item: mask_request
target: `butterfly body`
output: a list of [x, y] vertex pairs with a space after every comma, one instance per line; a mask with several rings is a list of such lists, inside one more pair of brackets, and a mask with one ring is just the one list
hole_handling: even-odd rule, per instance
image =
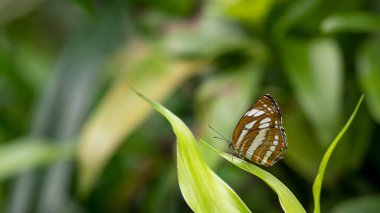
[[274, 165], [278, 160], [282, 159], [287, 148], [287, 144], [285, 131], [282, 125], [282, 116], [279, 108], [273, 97], [267, 94], [258, 99], [248, 110], [242, 117], [238, 123], [235, 129], [232, 137], [232, 141], [229, 142], [229, 146], [233, 148], [238, 156], [245, 158], [259, 165], [270, 166]]

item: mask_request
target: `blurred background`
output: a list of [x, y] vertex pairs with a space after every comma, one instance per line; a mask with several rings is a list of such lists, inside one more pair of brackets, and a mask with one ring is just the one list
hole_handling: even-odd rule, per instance
[[[159, 1], [137, 0], [79, 0], [67, 1], [49, 0], [0, 0], [0, 211], [13, 213], [40, 212], [191, 212], [180, 192], [177, 180], [175, 154], [176, 140], [169, 123], [134, 94], [128, 84], [147, 96], [162, 103], [184, 121], [196, 135], [219, 149], [227, 150], [227, 143], [211, 138], [215, 134], [207, 127], [208, 123], [229, 138], [240, 116], [259, 96], [268, 93], [275, 97], [282, 111], [289, 147], [284, 159], [268, 170], [286, 184], [309, 212], [313, 209], [311, 187], [324, 151], [351, 114], [361, 94], [365, 94], [365, 101], [353, 123], [332, 156], [325, 178], [321, 198], [322, 212], [380, 212], [380, 136], [376, 133], [380, 132], [380, 2], [376, 0], [296, 0], [173, 0]], [[200, 148], [206, 161], [237, 193], [253, 212], [282, 212], [277, 196], [265, 183], [230, 164], [200, 143]]]

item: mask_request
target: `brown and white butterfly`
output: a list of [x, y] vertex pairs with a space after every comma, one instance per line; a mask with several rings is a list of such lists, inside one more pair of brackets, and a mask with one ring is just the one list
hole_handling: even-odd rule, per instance
[[282, 159], [287, 148], [287, 144], [285, 131], [282, 125], [282, 116], [279, 108], [273, 97], [267, 94], [257, 100], [247, 111], [242, 117], [236, 126], [232, 137], [232, 141], [227, 141], [230, 148], [234, 150], [238, 156], [249, 160], [259, 165], [269, 166], [273, 166], [278, 160]]

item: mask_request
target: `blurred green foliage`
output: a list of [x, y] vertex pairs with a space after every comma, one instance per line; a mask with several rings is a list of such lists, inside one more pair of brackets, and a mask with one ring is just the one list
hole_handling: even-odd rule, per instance
[[[268, 170], [286, 185], [295, 195], [307, 211], [313, 208], [311, 187], [323, 154], [350, 114], [361, 94], [366, 96], [363, 106], [332, 156], [326, 171], [321, 197], [321, 212], [350, 212], [357, 209], [375, 213], [380, 207], [378, 200], [380, 189], [380, 147], [378, 134], [380, 119], [380, 2], [375, 0], [339, 0], [335, 1], [211, 0], [207, 1], [185, 0], [156, 1], [138, 0], [127, 1], [121, 0], [102, 1], [88, 0], [66, 1], [27, 1], [1, 0], [0, 5], [0, 142], [0, 176], [2, 180], [0, 190], [0, 212], [51, 212], [60, 208], [64, 212], [191, 212], [180, 192], [176, 172], [175, 137], [164, 119], [156, 114], [149, 114], [152, 110], [131, 91], [128, 85], [132, 85], [147, 96], [163, 103], [187, 124], [198, 137], [211, 142], [214, 147], [227, 149], [223, 142], [212, 139], [213, 133], [206, 127], [209, 123], [229, 138], [243, 111], [261, 94], [270, 93], [275, 97], [281, 108], [290, 148], [283, 160]], [[208, 165], [231, 186], [252, 212], [277, 212], [281, 209], [272, 190], [254, 177], [228, 164], [214, 152], [200, 143], [201, 152]]]

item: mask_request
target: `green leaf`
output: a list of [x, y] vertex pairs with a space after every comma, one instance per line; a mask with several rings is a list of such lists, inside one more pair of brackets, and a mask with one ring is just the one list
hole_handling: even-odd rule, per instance
[[281, 55], [285, 70], [285, 73], [290, 82], [296, 97], [306, 116], [312, 123], [320, 143], [326, 147], [333, 136], [338, 127], [342, 103], [342, 93], [343, 83], [342, 58], [341, 53], [337, 44], [334, 40], [322, 38], [311, 40], [304, 40], [293, 38], [291, 39], [283, 39], [281, 49]]
[[285, 12], [282, 13], [276, 20], [271, 30], [272, 31], [272, 35], [279, 40], [286, 36], [286, 35], [290, 29], [296, 25], [300, 20], [304, 20], [307, 16], [317, 9], [321, 2], [322, 1], [294, 1], [287, 7], [285, 7]]
[[364, 95], [362, 95], [357, 104], [354, 111], [345, 125], [336, 137], [332, 142], [325, 153], [323, 157], [320, 165], [319, 170], [313, 185], [313, 191], [314, 203], [315, 207], [313, 212], [318, 213], [320, 212], [320, 196], [323, 179], [324, 174], [327, 166], [327, 164], [336, 146], [343, 136], [352, 122], [364, 98]]
[[380, 207], [380, 197], [379, 193], [374, 195], [370, 195], [362, 196], [345, 200], [342, 202], [338, 204], [332, 209], [331, 213], [355, 213], [359, 212], [364, 213], [374, 213], [379, 211]]
[[369, 110], [373, 118], [380, 124], [380, 37], [373, 37], [364, 42], [358, 53], [357, 60], [357, 67], [359, 80], [362, 88], [367, 96], [366, 101], [368, 105]]
[[353, 12], [351, 13], [347, 13], [335, 14], [326, 18], [321, 25], [321, 31], [324, 33], [353, 32], [371, 32], [380, 33], [380, 17], [379, 15], [366, 12]]
[[73, 143], [56, 144], [46, 143], [42, 141], [34, 139], [20, 139], [9, 144], [0, 146], [0, 181], [26, 171], [43, 166], [49, 165], [65, 160], [71, 159], [74, 155], [75, 151]]
[[280, 181], [270, 173], [251, 163], [244, 161], [239, 158], [234, 158], [230, 155], [213, 148], [213, 147], [204, 142], [206, 144], [224, 158], [240, 168], [260, 178], [266, 183], [277, 193], [280, 203], [282, 207], [285, 212], [290, 212], [294, 213], [301, 212], [306, 212], [302, 206], [292, 192]]
[[219, 1], [221, 7], [223, 7], [226, 14], [232, 17], [245, 22], [249, 24], [260, 25], [264, 24], [267, 17], [273, 6], [277, 2], [274, 0], [257, 0], [253, 1], [239, 0], [235, 0], [233, 1]]
[[194, 26], [190, 27], [186, 25], [180, 26], [176, 26], [168, 35], [165, 40], [165, 44], [168, 50], [171, 54], [183, 57], [198, 58], [211, 60], [230, 51], [236, 51], [243, 52], [250, 57], [263, 61], [267, 60], [269, 54], [267, 48], [263, 42], [256, 38], [249, 35], [240, 28], [228, 22], [212, 17], [206, 17], [195, 23]]
[[[341, 140], [339, 146], [335, 147], [334, 153], [329, 161], [329, 165], [325, 172], [324, 179], [324, 186], [330, 189], [334, 188], [338, 180], [340, 180], [343, 176], [361, 172], [363, 166], [368, 159], [368, 151], [371, 145], [371, 140], [373, 132], [375, 126], [373, 120], [369, 114], [368, 110], [359, 110], [355, 118], [355, 122], [352, 123], [350, 127], [350, 131], [346, 132], [344, 137]], [[347, 102], [348, 106], [352, 106], [352, 103], [356, 104], [358, 98], [353, 99], [351, 96]], [[318, 157], [318, 165], [319, 167], [319, 162], [322, 157]], [[347, 153], [350, 153], [350, 158], [347, 157]], [[367, 94], [364, 103], [368, 98]], [[353, 181], [357, 184], [357, 181]], [[355, 87], [355, 92], [357, 89]], [[317, 169], [314, 170], [317, 172]]]
[[165, 117], [170, 122], [177, 137], [177, 164], [179, 185], [183, 196], [185, 200], [194, 212], [251, 212], [239, 197], [224, 181], [211, 170], [203, 160], [197, 145], [197, 143], [193, 135], [186, 125], [176, 116], [168, 110], [158, 103], [147, 98], [140, 93], [135, 92]]

